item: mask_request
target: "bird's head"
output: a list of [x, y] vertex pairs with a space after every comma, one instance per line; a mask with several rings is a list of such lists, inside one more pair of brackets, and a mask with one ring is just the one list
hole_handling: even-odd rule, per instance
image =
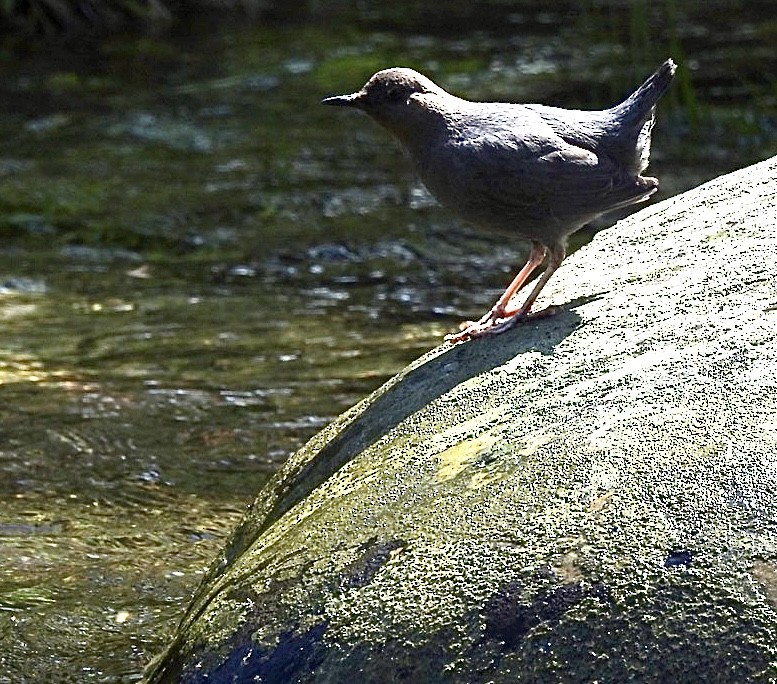
[[357, 108], [362, 110], [401, 139], [405, 139], [419, 117], [435, 108], [430, 104], [436, 96], [446, 96], [446, 92], [427, 77], [411, 69], [398, 67], [383, 70], [374, 74], [360, 90], [352, 94], [328, 97], [322, 100], [322, 104]]

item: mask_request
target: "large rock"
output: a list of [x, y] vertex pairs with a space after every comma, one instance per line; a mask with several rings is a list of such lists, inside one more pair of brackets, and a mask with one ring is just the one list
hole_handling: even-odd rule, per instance
[[431, 351], [314, 438], [264, 489], [193, 602], [175, 640], [150, 677], [150, 682], [467, 682], [767, 682], [777, 677], [777, 160], [771, 159], [649, 208], [599, 234], [591, 244], [568, 259], [544, 293], [544, 301], [564, 304], [560, 314], [523, 325], [506, 334]]

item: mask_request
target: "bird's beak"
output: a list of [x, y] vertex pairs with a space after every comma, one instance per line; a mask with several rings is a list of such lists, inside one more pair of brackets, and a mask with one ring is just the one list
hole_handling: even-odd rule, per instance
[[355, 93], [347, 95], [332, 96], [324, 98], [321, 102], [321, 104], [336, 106], [341, 106], [361, 108], [364, 97], [363, 93], [360, 91]]

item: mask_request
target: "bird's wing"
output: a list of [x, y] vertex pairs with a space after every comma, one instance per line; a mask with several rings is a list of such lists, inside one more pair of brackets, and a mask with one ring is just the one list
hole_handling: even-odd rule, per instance
[[545, 220], [572, 221], [606, 211], [645, 194], [636, 187], [634, 178], [622, 173], [610, 159], [566, 142], [541, 123], [537, 126], [506, 130], [499, 129], [449, 142], [441, 160], [448, 168], [449, 187], [465, 214], [485, 211], [503, 216], [507, 220]]
[[650, 139], [654, 121], [654, 109], [647, 112], [637, 123], [623, 117], [617, 108], [597, 111], [568, 110], [542, 105], [523, 105], [528, 109], [537, 113], [548, 126], [567, 143], [591, 150], [599, 154], [605, 154], [633, 173], [638, 174], [647, 167], [650, 149]]

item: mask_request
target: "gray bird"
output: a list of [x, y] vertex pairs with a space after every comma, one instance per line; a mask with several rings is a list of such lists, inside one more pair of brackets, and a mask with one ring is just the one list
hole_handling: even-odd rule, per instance
[[[529, 259], [490, 311], [478, 321], [464, 323], [460, 332], [445, 338], [454, 342], [506, 330], [527, 317], [537, 296], [566, 256], [566, 241], [571, 234], [604, 213], [647, 200], [659, 188], [657, 179], [639, 175], [647, 168], [656, 102], [668, 87], [677, 68], [670, 58], [629, 97], [610, 109], [599, 111], [570, 110], [536, 104], [473, 102], [451, 95], [420, 73], [404, 67], [379, 71], [356, 93], [325, 98], [321, 103], [361, 109], [398, 139], [414, 164], [419, 177], [437, 200], [474, 225], [509, 236], [516, 235], [531, 242]], [[522, 306], [511, 306], [511, 300], [547, 256], [549, 263]]]

